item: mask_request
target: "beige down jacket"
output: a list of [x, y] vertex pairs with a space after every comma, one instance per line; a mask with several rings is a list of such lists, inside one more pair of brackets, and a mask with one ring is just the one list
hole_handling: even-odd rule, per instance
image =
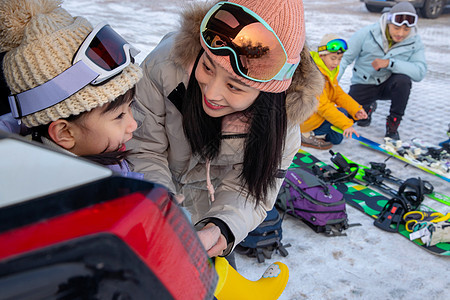
[[[184, 204], [192, 214], [192, 222], [196, 224], [206, 218], [213, 217], [220, 219], [228, 225], [235, 238], [234, 245], [230, 243], [225, 253], [229, 253], [234, 246], [245, 238], [249, 232], [258, 226], [266, 216], [266, 211], [271, 209], [274, 204], [282, 179], [277, 179], [276, 187], [271, 190], [265, 199], [255, 209], [255, 202], [251, 197], [246, 201], [246, 190], [242, 191], [241, 184], [238, 178], [242, 168], [244, 138], [222, 140], [220, 155], [216, 159], [212, 160], [209, 173], [215, 190], [215, 202], [210, 202], [206, 185], [207, 170], [204, 161], [192, 155], [182, 127], [182, 114], [167, 97], [181, 82], [187, 87], [189, 77], [195, 60], [201, 48], [199, 40], [200, 23], [209, 8], [195, 4], [183, 12], [180, 31], [167, 34], [155, 49], [150, 53], [142, 64], [145, 76], [137, 85], [133, 112], [139, 126], [127, 147], [134, 152], [130, 159], [135, 171], [143, 173], [146, 179], [167, 186], [173, 193], [184, 195], [186, 199]], [[301, 144], [299, 124], [308, 118], [316, 108], [317, 102], [316, 97], [321, 93], [323, 86], [323, 77], [311, 58], [306, 46], [302, 53], [300, 65], [294, 76], [293, 85], [288, 89], [287, 106], [289, 124], [282, 162], [280, 169], [287, 169]]]

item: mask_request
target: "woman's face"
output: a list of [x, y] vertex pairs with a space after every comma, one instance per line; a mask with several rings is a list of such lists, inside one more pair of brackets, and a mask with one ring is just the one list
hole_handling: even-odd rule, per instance
[[233, 77], [224, 69], [220, 66], [215, 64], [211, 58], [204, 52], [200, 59], [197, 67], [195, 71], [195, 76], [202, 92], [202, 103], [204, 111], [211, 117], [221, 117], [229, 114], [247, 109], [256, 99], [260, 91], [254, 88], [248, 86]]

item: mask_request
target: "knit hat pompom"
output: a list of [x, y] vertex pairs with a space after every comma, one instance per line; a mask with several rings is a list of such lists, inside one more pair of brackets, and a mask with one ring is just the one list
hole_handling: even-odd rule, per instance
[[28, 25], [31, 19], [37, 15], [46, 14], [51, 12], [58, 8], [61, 4], [61, 0], [38, 0], [34, 1], [18, 0], [10, 1], [12, 0], [0, 0], [0, 52], [8, 51], [20, 45], [23, 38], [25, 29]]

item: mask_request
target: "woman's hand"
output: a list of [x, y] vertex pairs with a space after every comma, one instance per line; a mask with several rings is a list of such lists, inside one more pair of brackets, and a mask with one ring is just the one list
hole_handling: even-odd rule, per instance
[[207, 252], [209, 257], [213, 257], [221, 255], [227, 247], [227, 242], [224, 235], [221, 234], [219, 227], [212, 223], [209, 223], [199, 231], [197, 233], [202, 244]]

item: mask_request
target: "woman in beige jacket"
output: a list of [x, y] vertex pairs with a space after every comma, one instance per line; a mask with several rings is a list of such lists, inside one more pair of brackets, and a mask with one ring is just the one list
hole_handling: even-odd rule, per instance
[[[133, 114], [139, 125], [127, 147], [134, 152], [130, 159], [135, 171], [143, 173], [146, 179], [166, 186], [175, 194], [185, 196], [184, 206], [190, 211], [193, 222], [199, 230], [216, 226], [220, 227], [221, 235], [208, 250], [209, 256], [226, 255], [255, 228], [261, 223], [273, 206], [284, 175], [301, 143], [299, 126], [314, 110], [323, 87], [323, 79], [311, 58], [305, 43], [305, 31], [302, 2], [298, 0], [235, 0], [212, 6], [208, 4], [193, 4], [183, 12], [180, 31], [167, 34], [143, 62], [144, 77], [137, 85]], [[236, 29], [251, 29], [252, 25], [259, 26], [257, 32], [267, 34], [257, 43], [238, 44], [226, 39], [236, 33]], [[278, 37], [270, 46], [264, 39], [271, 39], [269, 25]], [[234, 24], [221, 22], [230, 16], [234, 19]], [[274, 68], [280, 71], [281, 77], [273, 75]], [[199, 30], [203, 19], [202, 34]], [[230, 47], [224, 48], [226, 41]]]

